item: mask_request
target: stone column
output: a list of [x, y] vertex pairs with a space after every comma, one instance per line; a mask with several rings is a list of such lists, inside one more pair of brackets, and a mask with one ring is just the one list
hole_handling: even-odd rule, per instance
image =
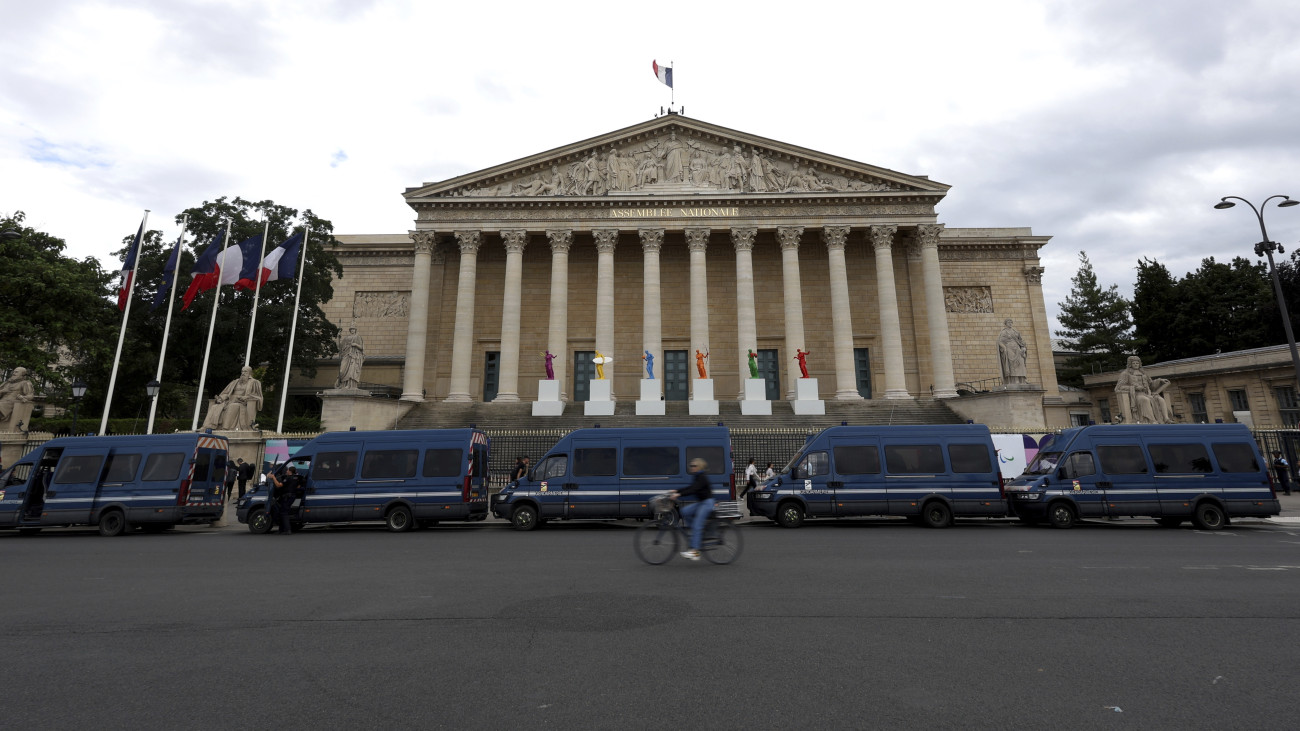
[[[692, 227], [685, 230], [689, 252], [689, 272], [691, 319], [690, 325], [691, 351], [688, 355], [688, 363], [694, 363], [694, 350], [709, 355], [709, 304], [707, 290], [707, 266], [706, 253], [710, 232], [710, 228]], [[706, 361], [710, 377], [712, 378], [712, 358]]]
[[[803, 231], [802, 227], [778, 227], [777, 234], [782, 253], [783, 289], [784, 306], [786, 361], [792, 361], [797, 350], [803, 349], [805, 344], [803, 323], [800, 272], [798, 257], [798, 248]], [[787, 363], [784, 369], [788, 377], [787, 399], [795, 400], [795, 385], [800, 373], [792, 363]]]
[[567, 394], [564, 389], [567, 382], [567, 364], [569, 360], [567, 333], [568, 281], [568, 257], [573, 235], [572, 230], [552, 230], [546, 232], [552, 251], [552, 263], [550, 289], [548, 350], [557, 357], [552, 362], [553, 371], [560, 386], [560, 399], [567, 402]]
[[451, 367], [451, 378], [447, 402], [468, 402], [472, 400], [469, 392], [470, 374], [474, 343], [474, 313], [477, 254], [481, 235], [479, 231], [456, 231], [455, 235], [461, 253], [458, 278]]
[[[654, 228], [638, 229], [643, 251], [643, 349], [653, 355], [658, 372], [657, 379], [662, 379], [663, 373], [662, 322], [660, 253], [665, 232], [664, 229]], [[646, 372], [643, 366], [640, 372]]]
[[836, 400], [862, 400], [857, 388], [854, 361], [854, 344], [845, 255], [845, 247], [850, 228], [846, 226], [827, 226], [822, 229], [822, 238], [828, 251], [830, 294], [832, 317], [833, 354], [836, 376]]
[[432, 253], [436, 243], [436, 233], [432, 231], [412, 231], [411, 236], [415, 243], [415, 254], [412, 274], [411, 293], [403, 377], [402, 401], [424, 402], [423, 383], [427, 343], [429, 288], [431, 272]]
[[[614, 358], [614, 252], [619, 233], [618, 229], [598, 229], [593, 232], [598, 253], [595, 349], [605, 355]], [[615, 400], [614, 395], [614, 367], [606, 369], [606, 378], [611, 381], [611, 400]]]
[[885, 399], [907, 399], [911, 397], [906, 387], [902, 350], [902, 341], [892, 256], [892, 243], [897, 230], [897, 225], [876, 225], [868, 228], [875, 254], [878, 296], [878, 309], [881, 327], [881, 335], [885, 369]]
[[501, 231], [501, 236], [507, 251], [502, 311], [501, 338], [501, 354], [498, 393], [493, 402], [519, 402], [518, 388], [521, 292], [522, 282], [522, 254], [527, 242], [527, 231], [519, 229]]
[[744, 387], [746, 379], [750, 378], [748, 363], [748, 349], [752, 348], [757, 349], [757, 340], [752, 251], [757, 232], [757, 228], [733, 228], [730, 232], [736, 255], [737, 319], [739, 376], [740, 392], [737, 400], [743, 400], [745, 395]]
[[1041, 278], [1045, 270], [1042, 266], [1026, 265], [1023, 269], [1034, 329], [1032, 338], [1026, 338], [1027, 344], [1035, 351], [1034, 357], [1038, 364], [1041, 384], [1046, 392], [1045, 399], [1054, 400], [1060, 398], [1054, 363], [1052, 357], [1048, 322], [1041, 289]]
[[919, 241], [930, 344], [932, 376], [934, 380], [933, 398], [953, 398], [957, 396], [953, 371], [950, 336], [937, 247], [942, 224], [922, 224], [917, 227], [917, 237]]

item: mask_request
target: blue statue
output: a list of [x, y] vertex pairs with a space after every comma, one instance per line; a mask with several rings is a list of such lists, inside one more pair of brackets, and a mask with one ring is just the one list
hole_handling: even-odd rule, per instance
[[648, 379], [654, 379], [653, 368], [654, 356], [647, 349], [643, 358], [645, 362], [646, 371]]

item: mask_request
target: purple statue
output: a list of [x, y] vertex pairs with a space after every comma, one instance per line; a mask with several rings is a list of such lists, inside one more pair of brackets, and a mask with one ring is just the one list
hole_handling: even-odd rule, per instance
[[544, 352], [546, 376], [547, 380], [554, 380], [555, 378], [553, 366], [552, 362], [556, 356], [549, 351], [549, 349]]

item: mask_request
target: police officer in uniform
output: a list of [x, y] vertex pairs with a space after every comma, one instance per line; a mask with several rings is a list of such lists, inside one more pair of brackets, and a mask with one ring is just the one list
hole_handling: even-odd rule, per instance
[[274, 472], [267, 473], [267, 478], [274, 486], [272, 494], [279, 516], [280, 534], [285, 535], [292, 533], [290, 517], [294, 500], [303, 494], [303, 479], [296, 473], [296, 469], [293, 465], [289, 465], [283, 479], [277, 478]]

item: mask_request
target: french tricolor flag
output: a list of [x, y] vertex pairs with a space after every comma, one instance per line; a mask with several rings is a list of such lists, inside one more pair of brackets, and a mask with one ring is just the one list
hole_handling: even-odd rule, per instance
[[298, 257], [304, 238], [303, 232], [298, 232], [282, 243], [266, 256], [261, 269], [262, 284], [283, 279], [293, 279], [295, 275]]
[[209, 246], [197, 260], [191, 272], [192, 280], [183, 297], [183, 310], [188, 308], [197, 294], [207, 291], [217, 286], [217, 280], [219, 276], [217, 269], [217, 260], [219, 256], [224, 238], [224, 232], [216, 236]]
[[660, 82], [672, 88], [673, 86], [673, 69], [670, 67], [664, 67], [657, 64], [657, 61], [652, 61], [652, 67], [656, 76]]
[[144, 221], [141, 225], [128, 250], [122, 269], [122, 281], [119, 292], [118, 310], [125, 310], [127, 300], [133, 284], [133, 277], [140, 246], [142, 240]]

